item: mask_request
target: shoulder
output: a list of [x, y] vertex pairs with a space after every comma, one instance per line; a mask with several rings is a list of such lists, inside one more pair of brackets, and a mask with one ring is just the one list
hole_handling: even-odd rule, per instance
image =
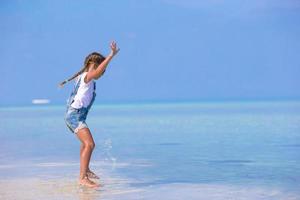
[[92, 80], [88, 80], [87, 77], [88, 72], [83, 72], [81, 76], [81, 81], [85, 84], [90, 84], [88, 83], [92, 82]]

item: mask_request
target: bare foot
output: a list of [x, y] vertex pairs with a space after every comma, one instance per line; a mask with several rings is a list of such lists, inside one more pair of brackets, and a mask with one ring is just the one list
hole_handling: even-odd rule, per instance
[[95, 173], [90, 170], [88, 170], [87, 173], [88, 178], [96, 179], [100, 179]]
[[100, 184], [98, 184], [92, 181], [86, 176], [84, 177], [86, 178], [81, 179], [78, 181], [79, 185], [84, 186], [86, 186], [90, 188], [95, 188], [100, 187]]

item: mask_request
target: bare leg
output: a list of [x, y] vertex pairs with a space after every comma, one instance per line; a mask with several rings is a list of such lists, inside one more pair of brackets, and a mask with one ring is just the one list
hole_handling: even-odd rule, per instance
[[[87, 169], [87, 174], [88, 178], [99, 179], [101, 179], [92, 171], [91, 170], [89, 167], [89, 165]], [[80, 155], [81, 157], [83, 152], [84, 146], [82, 143], [80, 146]]]
[[94, 141], [89, 129], [87, 128], [82, 128], [84, 129], [80, 129], [77, 133], [77, 136], [81, 142], [80, 155], [80, 170], [79, 183], [86, 186], [91, 187], [99, 186], [94, 182], [88, 179], [87, 174], [87, 172], [89, 168], [89, 164], [93, 149], [94, 149], [95, 145]]

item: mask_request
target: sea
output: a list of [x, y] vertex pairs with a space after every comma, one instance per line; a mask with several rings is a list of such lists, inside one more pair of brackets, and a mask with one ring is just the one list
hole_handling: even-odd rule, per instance
[[300, 101], [226, 101], [224, 102], [162, 102], [94, 104], [86, 121], [92, 133], [96, 146], [91, 159], [90, 167], [100, 178], [101, 187], [96, 190], [77, 185], [79, 174], [79, 157], [80, 143], [76, 135], [69, 131], [64, 122], [65, 105], [41, 105], [0, 107], [0, 200], [46, 200], [58, 199], [67, 200], [71, 199], [88, 200], [191, 200], [300, 200]]

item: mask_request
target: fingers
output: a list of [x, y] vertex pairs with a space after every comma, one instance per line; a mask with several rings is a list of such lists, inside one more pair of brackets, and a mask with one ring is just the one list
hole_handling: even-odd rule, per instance
[[112, 47], [116, 47], [116, 42], [114, 41], [112, 41], [110, 45]]
[[112, 41], [110, 45], [111, 49], [115, 50], [116, 52], [118, 50], [117, 45], [115, 41]]
[[117, 42], [113, 41], [110, 43], [110, 47], [112, 51], [113, 55], [115, 55], [119, 52], [120, 48], [118, 48], [116, 43]]
[[58, 86], [59, 88], [63, 88], [65, 83], [65, 81], [63, 82], [58, 84]]

